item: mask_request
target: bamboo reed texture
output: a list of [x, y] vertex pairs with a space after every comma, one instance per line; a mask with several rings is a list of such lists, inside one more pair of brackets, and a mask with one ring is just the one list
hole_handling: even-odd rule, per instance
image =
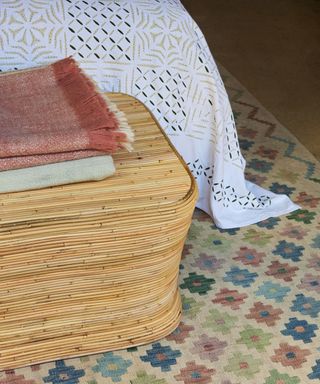
[[88, 182], [24, 192], [0, 194], [0, 370], [20, 367], [26, 365], [125, 348], [152, 342], [169, 334], [179, 323], [181, 312], [181, 303], [178, 288], [178, 272], [181, 253], [190, 223], [197, 196], [196, 185], [186, 165], [171, 145], [154, 118], [144, 105], [132, 97], [122, 94], [108, 94], [108, 98], [124, 113], [135, 133], [134, 151], [130, 153], [122, 151], [113, 156], [117, 171], [113, 177], [97, 182]]

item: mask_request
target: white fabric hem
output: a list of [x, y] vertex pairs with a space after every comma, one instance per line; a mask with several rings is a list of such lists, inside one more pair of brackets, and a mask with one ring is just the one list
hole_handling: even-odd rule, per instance
[[[233, 215], [232, 222], [228, 222], [230, 221], [224, 218], [222, 222], [214, 216], [214, 221], [216, 226], [221, 229], [228, 229], [239, 228], [255, 224], [262, 221], [272, 217], [276, 217], [288, 214], [302, 208], [298, 205], [293, 203], [288, 199], [290, 203], [288, 207], [284, 209], [280, 209], [278, 212], [268, 213], [265, 209], [260, 211], [255, 209], [255, 217], [247, 220], [242, 219], [243, 215], [247, 214], [248, 210], [238, 211], [238, 215], [234, 212], [231, 214]], [[207, 213], [211, 218], [212, 216], [204, 206], [197, 202], [196, 207]], [[242, 216], [238, 222], [237, 216]]]

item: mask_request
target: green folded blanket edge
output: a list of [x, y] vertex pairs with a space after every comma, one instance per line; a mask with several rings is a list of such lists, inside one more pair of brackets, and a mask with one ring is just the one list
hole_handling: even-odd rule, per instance
[[81, 182], [90, 181], [99, 181], [111, 176], [115, 173], [115, 167], [111, 156], [99, 156], [44, 165], [20, 169], [4, 171], [0, 172], [0, 193], [16, 192], [39, 189], [55, 186]]

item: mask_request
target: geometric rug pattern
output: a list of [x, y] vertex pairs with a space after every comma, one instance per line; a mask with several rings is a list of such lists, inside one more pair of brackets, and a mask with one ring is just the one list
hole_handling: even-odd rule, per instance
[[319, 208], [320, 204], [319, 165], [310, 153], [228, 73], [220, 68], [231, 102], [236, 120], [243, 154], [247, 161], [246, 175], [248, 179], [277, 193], [285, 193], [302, 208], [284, 217], [274, 218], [241, 229], [219, 230], [204, 212], [196, 210], [184, 249], [180, 270], [180, 288], [183, 299], [183, 318], [179, 326], [172, 334], [157, 342], [140, 347], [42, 364], [0, 373], [0, 384], [82, 383], [87, 384], [114, 383], [137, 384], [204, 384], [208, 383], [227, 384], [295, 384], [316, 383], [320, 381], [320, 239]]

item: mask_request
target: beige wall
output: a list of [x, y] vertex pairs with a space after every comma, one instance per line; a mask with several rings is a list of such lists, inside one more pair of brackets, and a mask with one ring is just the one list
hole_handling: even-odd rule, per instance
[[320, 159], [320, 1], [315, 0], [182, 0], [182, 2], [199, 25], [204, 33], [215, 58], [233, 74], [271, 112], [312, 152]]

